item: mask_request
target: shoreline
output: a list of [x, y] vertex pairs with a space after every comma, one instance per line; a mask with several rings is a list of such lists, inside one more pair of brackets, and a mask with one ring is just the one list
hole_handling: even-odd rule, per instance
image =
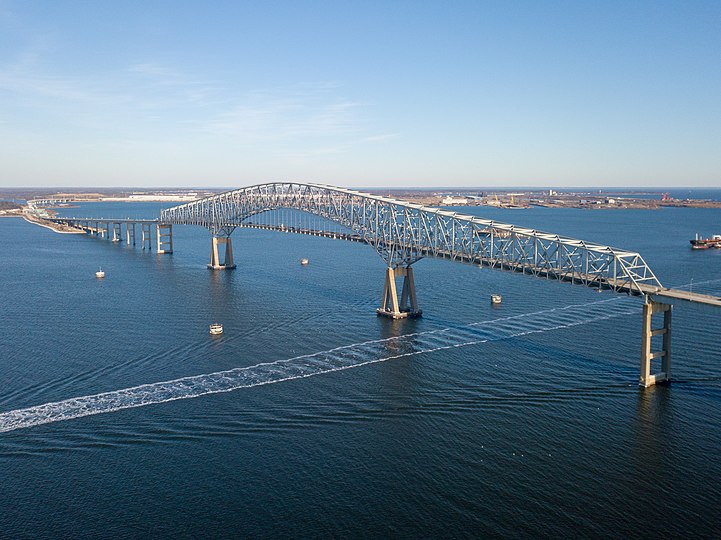
[[50, 230], [59, 234], [86, 234], [85, 231], [72, 229], [63, 225], [57, 224], [51, 221], [40, 218], [34, 217], [30, 217], [30, 214], [24, 213], [21, 217], [26, 221], [33, 224], [37, 225]]

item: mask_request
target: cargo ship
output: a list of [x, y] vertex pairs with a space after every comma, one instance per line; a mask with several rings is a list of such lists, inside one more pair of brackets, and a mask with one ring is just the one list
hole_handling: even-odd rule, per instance
[[692, 249], [702, 249], [717, 248], [721, 248], [721, 235], [716, 234], [708, 238], [701, 238], [700, 235], [696, 234], [696, 238], [689, 241], [691, 242]]

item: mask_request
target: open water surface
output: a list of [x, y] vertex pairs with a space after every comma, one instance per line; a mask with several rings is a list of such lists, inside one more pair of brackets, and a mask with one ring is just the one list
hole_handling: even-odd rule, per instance
[[[0, 233], [0, 535], [14, 538], [59, 537], [409, 537], [567, 536], [637, 538], [652, 536], [719, 537], [721, 533], [721, 312], [681, 305], [674, 310], [673, 384], [644, 390], [637, 387], [642, 300], [571, 285], [445, 261], [423, 260], [414, 266], [423, 319], [392, 322], [375, 316], [383, 285], [384, 263], [368, 245], [250, 229], [233, 233], [237, 271], [215, 272], [206, 269], [210, 240], [206, 229], [175, 226], [175, 254], [162, 255], [79, 235], [60, 235], [17, 219], [2, 219]], [[464, 208], [464, 212], [639, 251], [665, 285], [721, 294], [721, 251], [692, 252], [687, 241], [696, 233], [721, 233], [720, 210], [682, 209], [612, 211]], [[108, 203], [64, 210], [67, 215], [155, 217], [161, 205]], [[208, 324], [217, 320], [226, 328], [220, 339], [208, 336]], [[501, 307], [490, 306], [491, 293], [504, 294]], [[99, 265], [107, 272], [104, 281], [93, 277]]]

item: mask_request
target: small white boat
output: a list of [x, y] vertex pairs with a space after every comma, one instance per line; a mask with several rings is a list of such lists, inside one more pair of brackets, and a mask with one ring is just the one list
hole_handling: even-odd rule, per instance
[[309, 264], [309, 260], [307, 258], [303, 258], [300, 260], [300, 264], [304, 266]]
[[101, 267], [95, 274], [96, 278], [104, 278], [105, 276], [105, 272], [104, 272]]
[[212, 324], [211, 324], [209, 328], [211, 336], [212, 335], [221, 335], [223, 332], [223, 327], [221, 324], [216, 323]]
[[501, 304], [502, 302], [502, 296], [498, 294], [492, 294], [491, 297], [491, 303], [494, 304]]

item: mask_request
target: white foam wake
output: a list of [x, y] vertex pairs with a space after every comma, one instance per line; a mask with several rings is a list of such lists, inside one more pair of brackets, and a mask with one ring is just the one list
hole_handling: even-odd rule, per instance
[[312, 354], [253, 366], [153, 383], [102, 393], [77, 397], [0, 413], [0, 433], [44, 424], [132, 408], [190, 398], [318, 375], [398, 358], [571, 327], [638, 312], [640, 303], [630, 298], [615, 298], [582, 305], [574, 305], [466, 325], [358, 343]]

